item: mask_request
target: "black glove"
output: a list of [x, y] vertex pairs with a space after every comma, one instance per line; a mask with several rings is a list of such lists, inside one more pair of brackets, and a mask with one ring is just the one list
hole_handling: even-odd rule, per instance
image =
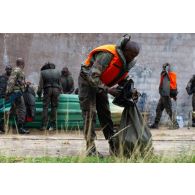
[[173, 97], [174, 100], [176, 101], [177, 100], [177, 96]]
[[140, 95], [141, 95], [137, 90], [135, 87], [132, 91], [132, 98], [134, 102], [137, 102]]

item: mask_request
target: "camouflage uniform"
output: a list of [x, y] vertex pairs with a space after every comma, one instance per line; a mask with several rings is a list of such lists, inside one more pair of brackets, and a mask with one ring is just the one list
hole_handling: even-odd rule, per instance
[[108, 139], [114, 134], [113, 127], [113, 123], [111, 118], [111, 114], [109, 106], [107, 91], [107, 87], [100, 81], [100, 76], [103, 71], [108, 65], [112, 59], [113, 55], [110, 53], [105, 52], [101, 52], [93, 56], [92, 61], [93, 66], [89, 68], [82, 65], [78, 82], [79, 86], [79, 95], [80, 105], [84, 121], [84, 135], [87, 142], [87, 150], [91, 148], [95, 147], [94, 140], [96, 137], [95, 131], [96, 117], [96, 109], [97, 113], [105, 138]]
[[69, 73], [67, 76], [61, 75], [61, 81], [62, 89], [64, 94], [71, 94], [74, 90], [74, 81], [72, 75]]
[[[23, 71], [20, 67], [17, 67], [13, 68], [11, 75], [9, 78], [7, 85], [6, 94], [10, 95], [11, 94], [15, 94], [23, 92], [25, 88], [25, 76]], [[26, 113], [26, 109], [23, 96], [21, 95], [14, 100], [13, 105], [11, 109], [11, 112], [15, 113], [15, 114], [17, 121], [17, 125], [19, 126], [23, 126], [25, 122]]]
[[41, 71], [40, 79], [37, 93], [40, 98], [43, 89], [43, 115], [42, 128], [45, 129], [47, 128], [48, 124], [48, 109], [51, 102], [51, 111], [50, 122], [50, 126], [55, 129], [56, 127], [56, 119], [58, 102], [59, 96], [61, 92], [60, 76], [60, 72], [58, 70], [54, 69], [47, 69]]
[[[139, 53], [140, 47], [136, 42], [130, 41], [130, 36], [124, 35], [117, 43], [115, 47], [116, 50], [114, 52], [107, 50], [102, 49], [102, 51], [97, 48], [89, 54], [88, 59], [84, 62], [87, 64], [82, 64], [80, 73], [78, 81], [79, 89], [78, 91], [79, 93], [80, 106], [81, 108], [84, 121], [84, 133], [86, 141], [87, 153], [88, 156], [92, 156], [96, 155], [100, 157], [103, 157], [96, 149], [94, 141], [96, 137], [95, 130], [96, 111], [106, 140], [108, 140], [111, 153], [115, 153], [114, 140], [111, 138], [114, 134], [113, 123], [111, 118], [111, 114], [109, 106], [108, 96], [108, 92], [113, 95], [117, 95], [117, 90], [115, 87], [111, 88], [105, 85], [100, 79], [106, 68], [113, 66], [118, 67], [118, 63], [123, 66], [119, 74], [115, 75], [111, 76], [110, 80], [113, 81], [108, 85], [112, 86], [126, 76], [127, 71], [129, 71], [135, 63], [134, 59]], [[104, 47], [109, 47], [105, 45]], [[106, 78], [108, 75], [106, 73]], [[116, 62], [116, 64], [113, 63]]]

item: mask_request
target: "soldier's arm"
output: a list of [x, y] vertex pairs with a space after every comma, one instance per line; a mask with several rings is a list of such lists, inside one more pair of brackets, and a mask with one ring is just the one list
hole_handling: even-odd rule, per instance
[[14, 90], [14, 86], [15, 86], [18, 75], [18, 71], [16, 70], [12, 71], [12, 72], [8, 80], [6, 91], [6, 94], [9, 94], [13, 92]]
[[41, 74], [40, 73], [39, 85], [38, 86], [37, 95], [40, 97], [42, 95], [43, 83], [43, 79]]
[[102, 73], [108, 65], [112, 59], [113, 57], [114, 56], [110, 53], [106, 52], [100, 52], [96, 57], [90, 72], [89, 76], [89, 80], [90, 84], [99, 90], [106, 90], [107, 92], [108, 87], [104, 85], [100, 79], [100, 77]]
[[59, 84], [60, 88], [60, 93], [63, 94], [64, 92], [62, 84], [62, 79], [60, 74]]
[[69, 79], [71, 79], [69, 81], [70, 85], [70, 89], [69, 93], [72, 93], [74, 90], [74, 81], [72, 76], [70, 75]]

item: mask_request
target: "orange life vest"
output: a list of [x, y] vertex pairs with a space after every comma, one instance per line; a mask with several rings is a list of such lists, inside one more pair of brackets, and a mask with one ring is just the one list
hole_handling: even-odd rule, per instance
[[127, 76], [128, 72], [128, 71], [125, 67], [125, 65], [118, 54], [116, 49], [116, 45], [103, 45], [92, 50], [89, 54], [84, 64], [86, 66], [91, 66], [90, 61], [94, 54], [98, 52], [109, 52], [114, 55], [111, 61], [106, 68], [102, 73], [100, 77], [101, 81], [106, 85], [110, 87], [113, 86], [121, 81]]
[[[177, 77], [176, 73], [173, 69], [173, 65], [170, 65], [168, 72], [168, 76], [170, 81], [170, 90], [176, 90], [177, 88]], [[163, 82], [164, 77], [165, 76], [161, 75], [160, 84], [161, 87]]]

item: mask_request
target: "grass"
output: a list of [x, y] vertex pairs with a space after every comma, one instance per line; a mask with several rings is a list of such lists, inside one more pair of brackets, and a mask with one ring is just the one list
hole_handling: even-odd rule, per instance
[[195, 155], [181, 155], [173, 157], [166, 157], [158, 155], [152, 155], [152, 156], [142, 159], [144, 158], [136, 158], [126, 159], [111, 157], [106, 157], [102, 159], [95, 157], [79, 157], [81, 156], [75, 157], [38, 157], [34, 158], [30, 157], [10, 157], [0, 156], [0, 163], [195, 163]]

